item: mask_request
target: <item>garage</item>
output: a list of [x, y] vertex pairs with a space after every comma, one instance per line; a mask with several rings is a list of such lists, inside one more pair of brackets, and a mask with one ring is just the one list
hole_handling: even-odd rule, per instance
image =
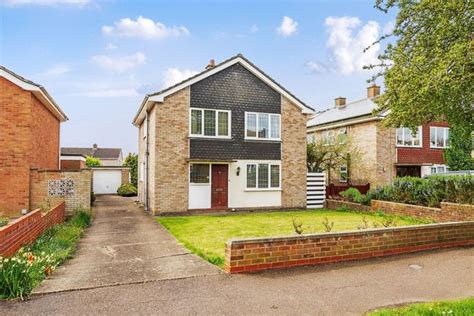
[[117, 190], [122, 183], [122, 170], [117, 168], [92, 168], [93, 174], [93, 190], [95, 194], [117, 194]]

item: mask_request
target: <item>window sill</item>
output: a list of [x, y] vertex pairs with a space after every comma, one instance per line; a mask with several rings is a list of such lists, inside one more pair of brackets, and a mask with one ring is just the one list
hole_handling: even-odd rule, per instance
[[282, 189], [280, 188], [271, 188], [269, 189], [244, 189], [244, 192], [273, 192], [282, 191]]
[[191, 139], [213, 139], [226, 140], [230, 140], [233, 138], [229, 136], [208, 136], [192, 135], [187, 136]]
[[431, 147], [430, 145], [430, 149], [441, 150], [447, 149], [449, 147]]
[[273, 139], [257, 138], [244, 138], [244, 141], [255, 142], [267, 142], [280, 143], [281, 141], [281, 139]]
[[418, 146], [402, 145], [396, 145], [397, 148], [416, 148], [420, 149], [424, 147], [420, 146], [422, 145]]

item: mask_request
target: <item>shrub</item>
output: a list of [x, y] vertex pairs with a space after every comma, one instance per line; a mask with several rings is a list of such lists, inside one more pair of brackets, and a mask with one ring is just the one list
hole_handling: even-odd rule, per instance
[[356, 188], [351, 187], [344, 191], [339, 193], [343, 198], [350, 202], [354, 202], [359, 203], [356, 201], [360, 201], [362, 195], [358, 189]]
[[75, 214], [65, 223], [56, 225], [49, 229], [44, 233], [30, 246], [21, 249], [13, 256], [9, 258], [4, 258], [0, 257], [0, 298], [13, 298], [18, 297], [22, 299], [26, 298], [39, 283], [59, 265], [72, 256], [75, 251], [77, 242], [86, 226], [90, 224], [91, 216], [90, 211], [82, 208], [76, 210]]
[[0, 227], [5, 226], [9, 223], [9, 218], [5, 217], [0, 217]]
[[127, 183], [128, 184], [123, 184], [119, 187], [117, 191], [118, 195], [123, 196], [136, 196], [137, 194], [137, 188], [135, 187], [131, 184]]

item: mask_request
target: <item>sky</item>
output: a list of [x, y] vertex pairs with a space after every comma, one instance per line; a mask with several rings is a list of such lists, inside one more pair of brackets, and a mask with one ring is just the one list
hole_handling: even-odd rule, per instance
[[383, 47], [376, 45], [363, 54], [363, 49], [393, 28], [395, 16], [378, 11], [373, 7], [374, 1], [353, 0], [285, 1], [230, 1], [74, 0], [0, 0], [0, 64], [19, 74], [44, 86], [70, 119], [61, 125], [61, 146], [90, 147], [96, 142], [100, 147], [121, 147], [125, 153], [137, 151], [138, 131], [131, 123], [145, 95], [158, 91], [203, 70], [211, 58], [218, 63], [240, 53], [310, 106], [317, 110], [333, 107], [335, 97], [344, 96], [349, 102], [364, 98], [371, 73], [361, 67], [375, 62]]

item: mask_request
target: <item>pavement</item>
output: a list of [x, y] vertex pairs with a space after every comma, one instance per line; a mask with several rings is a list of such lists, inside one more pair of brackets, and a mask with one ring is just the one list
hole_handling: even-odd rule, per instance
[[126, 198], [110, 195], [98, 196], [93, 209], [94, 215], [93, 223], [79, 243], [78, 250], [73, 258], [60, 267], [32, 293], [37, 294], [102, 287], [124, 284], [144, 283], [152, 281], [191, 277], [201, 275], [224, 273], [220, 269], [186, 250], [166, 229], [156, 222], [134, 203], [134, 198]]
[[203, 314], [274, 315], [360, 315], [370, 310], [386, 306], [418, 302], [474, 297], [474, 248], [456, 248], [353, 262], [261, 272], [252, 274], [230, 275], [211, 265], [185, 250], [166, 230], [135, 206], [132, 200], [115, 197], [100, 197], [97, 202], [95, 221], [81, 241], [77, 254], [42, 284], [28, 301], [0, 301], [0, 315], [73, 315], [96, 314], [103, 315], [144, 314], [199, 315]]

